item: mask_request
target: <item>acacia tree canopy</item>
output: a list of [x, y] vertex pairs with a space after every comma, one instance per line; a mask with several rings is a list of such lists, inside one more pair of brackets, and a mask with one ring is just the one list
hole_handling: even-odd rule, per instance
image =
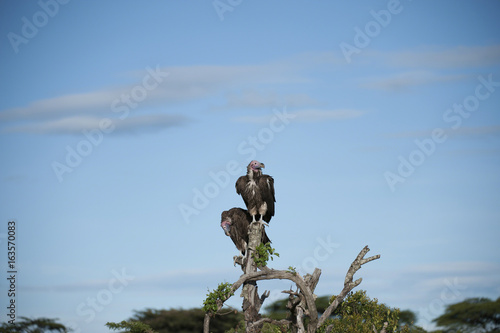
[[495, 302], [487, 298], [470, 298], [461, 302], [453, 304], [447, 306], [444, 314], [433, 320], [437, 326], [444, 327], [445, 331], [458, 331], [478, 333], [495, 332], [500, 332], [500, 297]]
[[43, 333], [48, 332], [55, 332], [66, 333], [72, 330], [68, 328], [62, 324], [57, 322], [57, 319], [42, 318], [32, 319], [25, 317], [21, 317], [13, 324], [7, 323], [3, 323], [0, 327], [0, 332], [8, 333], [31, 332]]

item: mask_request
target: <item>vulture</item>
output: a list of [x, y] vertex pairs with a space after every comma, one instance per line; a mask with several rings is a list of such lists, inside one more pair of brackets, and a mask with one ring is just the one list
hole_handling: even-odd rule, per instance
[[[252, 223], [255, 222], [264, 223], [263, 221], [269, 222], [275, 213], [275, 201], [274, 180], [271, 176], [262, 174], [262, 169], [265, 165], [255, 160], [251, 161], [247, 167], [247, 175], [239, 177], [235, 185], [237, 194], [241, 194], [249, 213], [252, 217]], [[260, 215], [258, 222], [256, 219], [256, 215]]]
[[[226, 236], [229, 236], [237, 248], [241, 253], [242, 256], [244, 256], [246, 251], [247, 245], [249, 241], [248, 228], [250, 224], [251, 220], [250, 215], [247, 210], [240, 208], [230, 208], [232, 209], [222, 212], [221, 217], [221, 226], [225, 232]], [[263, 230], [261, 242], [265, 244], [266, 243], [270, 242], [268, 237], [264, 230]]]

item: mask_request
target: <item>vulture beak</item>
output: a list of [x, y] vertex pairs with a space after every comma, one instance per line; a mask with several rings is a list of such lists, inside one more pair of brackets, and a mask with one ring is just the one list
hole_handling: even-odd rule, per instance
[[225, 221], [221, 222], [221, 226], [223, 229], [226, 235], [226, 236], [230, 236], [230, 234], [231, 222], [227, 221], [226, 219]]
[[260, 168], [265, 168], [265, 167], [264, 163], [260, 163]]

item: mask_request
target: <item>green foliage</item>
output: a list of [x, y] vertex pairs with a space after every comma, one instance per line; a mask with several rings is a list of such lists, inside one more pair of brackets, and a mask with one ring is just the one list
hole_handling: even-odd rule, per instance
[[[377, 299], [371, 299], [367, 296], [365, 291], [361, 290], [354, 293], [351, 292], [337, 308], [333, 314], [333, 318], [327, 320], [317, 332], [324, 332], [329, 325], [333, 324], [332, 333], [350, 332], [365, 333], [374, 333], [374, 328], [378, 331], [382, 330], [385, 321], [389, 323], [386, 329], [386, 333], [401, 332], [408, 332], [407, 326], [400, 330], [399, 325], [399, 309], [392, 309], [383, 304], [379, 304]], [[331, 296], [330, 303], [334, 300], [336, 296]]]
[[455, 332], [500, 332], [500, 297], [495, 302], [487, 298], [471, 298], [458, 303], [449, 305], [447, 306], [444, 314], [433, 320], [438, 326], [445, 328], [444, 332], [452, 331]]
[[[403, 326], [404, 331], [402, 332], [415, 333], [428, 333], [426, 330], [421, 327], [413, 325], [411, 326], [404, 325], [406, 326]], [[433, 331], [430, 333], [439, 333], [439, 331]], [[457, 333], [459, 332], [455, 332], [453, 333]]]
[[399, 314], [399, 323], [400, 327], [402, 327], [406, 326], [409, 333], [426, 333], [428, 332], [421, 327], [415, 325], [415, 324], [417, 320], [417, 316], [413, 311], [409, 310], [401, 310]]
[[241, 320], [236, 326], [224, 332], [225, 333], [244, 333], [246, 332], [245, 325], [245, 321], [243, 320]]
[[[160, 310], [148, 309], [141, 311], [136, 311], [131, 321], [139, 321], [148, 325], [155, 331], [159, 333], [198, 333], [203, 331], [203, 325], [205, 313], [200, 307], [193, 309], [172, 309], [168, 310], [162, 309]], [[235, 328], [244, 327], [243, 314], [237, 311], [229, 310], [227, 312], [219, 313], [211, 318], [210, 323], [210, 333], [224, 333]]]
[[148, 325], [138, 321], [134, 321], [130, 320], [131, 321], [123, 321], [119, 323], [109, 322], [105, 324], [109, 329], [114, 330], [124, 329], [127, 330], [123, 332], [136, 333], [157, 333]]
[[[332, 315], [318, 331], [323, 333], [330, 324], [334, 324], [333, 333], [345, 333], [349, 332], [364, 333], [373, 333], [373, 326], [380, 332], [386, 320], [389, 324], [385, 332], [422, 332], [426, 331], [411, 330], [407, 327], [400, 328], [399, 321], [399, 310], [390, 308], [383, 304], [379, 304], [377, 299], [371, 299], [367, 296], [365, 291], [357, 291], [359, 292], [349, 294], [337, 308]], [[265, 307], [269, 317], [279, 320], [285, 318], [288, 313], [286, 306], [289, 298], [276, 301]], [[323, 296], [317, 298], [315, 302], [319, 314], [323, 313], [336, 296]]]
[[268, 317], [272, 318], [273, 319], [280, 320], [286, 318], [288, 314], [288, 310], [286, 306], [288, 302], [288, 298], [278, 300], [266, 306], [265, 306], [264, 310], [266, 311]]
[[31, 332], [41, 333], [48, 332], [57, 332], [66, 333], [72, 331], [71, 329], [65, 327], [63, 324], [57, 323], [57, 319], [41, 318], [36, 319], [32, 319], [25, 317], [19, 317], [13, 324], [7, 323], [2, 323], [0, 327], [0, 332], [8, 333]]
[[400, 325], [405, 325], [412, 326], [417, 321], [417, 317], [415, 313], [409, 310], [402, 310], [401, 312], [400, 310], [399, 319]]
[[318, 297], [315, 302], [317, 310], [319, 314], [322, 314], [330, 304], [332, 302], [329, 302], [329, 297], [327, 296], [321, 296], [323, 297]]
[[262, 243], [257, 246], [255, 251], [252, 255], [252, 257], [257, 267], [264, 267], [266, 266], [269, 259], [273, 260], [273, 255], [279, 257], [279, 253], [275, 252], [275, 249], [271, 247], [270, 242], [263, 244]]
[[262, 328], [261, 333], [281, 333], [286, 332], [288, 331], [284, 328], [280, 328], [279, 326], [267, 323], [265, 323]]
[[233, 295], [235, 295], [231, 291], [232, 284], [226, 282], [219, 284], [217, 289], [215, 289], [207, 294], [207, 297], [203, 303], [203, 311], [213, 313], [217, 313], [220, 303], [221, 306], [223, 302]]
[[294, 274], [297, 274], [296, 268], [292, 266], [289, 266], [288, 269], [288, 271]]

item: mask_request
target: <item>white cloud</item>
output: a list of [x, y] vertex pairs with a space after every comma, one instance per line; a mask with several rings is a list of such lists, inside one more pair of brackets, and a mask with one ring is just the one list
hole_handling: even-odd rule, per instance
[[[365, 113], [359, 110], [351, 109], [338, 109], [332, 110], [310, 109], [305, 109], [292, 112], [287, 112], [292, 119], [293, 116], [293, 122], [317, 122], [331, 120], [342, 120], [346, 119], [359, 117]], [[273, 113], [268, 115], [260, 116], [247, 116], [235, 118], [234, 121], [250, 123], [268, 123], [273, 116]]]
[[[37, 100], [26, 105], [1, 111], [0, 118], [4, 124], [4, 131], [10, 132], [49, 133], [73, 133], [85, 127], [95, 126], [102, 117], [117, 118], [116, 105], [131, 107], [125, 100], [132, 98], [131, 104], [138, 105], [136, 112], [143, 112], [147, 107], [160, 106], [168, 107], [175, 103], [189, 103], [208, 98], [221, 97], [225, 99], [221, 106], [216, 106], [212, 109], [225, 110], [247, 108], [268, 108], [283, 105], [304, 110], [294, 112], [297, 121], [306, 122], [343, 119], [361, 116], [362, 112], [355, 110], [327, 110], [317, 109], [321, 104], [306, 93], [283, 93], [276, 89], [285, 85], [311, 83], [304, 73], [308, 70], [334, 66], [347, 66], [332, 53], [311, 53], [301, 55], [278, 62], [259, 65], [223, 66], [211, 65], [183, 66], [156, 68], [161, 74], [157, 85], [150, 69], [135, 71], [136, 85], [131, 84], [105, 88], [87, 92], [79, 92]], [[406, 70], [388, 76], [363, 78], [360, 85], [365, 88], [389, 91], [398, 91], [422, 85], [463, 79], [464, 75], [453, 73], [438, 73], [436, 69], [498, 65], [500, 61], [500, 45], [425, 49], [390, 52], [367, 51], [363, 53], [368, 64], [405, 68]], [[145, 118], [135, 118], [120, 122], [117, 126], [117, 132], [132, 132], [134, 127], [138, 130], [151, 130], [156, 126]], [[268, 121], [269, 117], [248, 116], [235, 119], [244, 122], [261, 122]], [[155, 128], [168, 127], [173, 122], [166, 116], [159, 116], [161, 120]], [[134, 91], [139, 99], [133, 99]]]
[[35, 101], [24, 107], [8, 109], [0, 112], [0, 120], [8, 121], [11, 120], [25, 120], [47, 118], [54, 118], [63, 115], [85, 113], [106, 112], [110, 112], [110, 106], [112, 101], [116, 98], [120, 96], [120, 91], [116, 89], [104, 89], [106, 90], [85, 93], [71, 94]]
[[422, 48], [414, 50], [390, 51], [374, 51], [368, 50], [362, 54], [362, 64], [374, 68], [381, 67], [387, 72], [387, 68], [398, 69], [397, 73], [386, 75], [362, 78], [360, 86], [364, 88], [389, 91], [399, 91], [418, 86], [442, 82], [456, 81], [468, 78], [470, 74], [462, 70], [490, 66], [500, 66], [500, 45], [488, 45], [486, 46], [459, 46], [451, 48], [433, 47]]
[[474, 273], [496, 271], [494, 270], [500, 271], [500, 264], [488, 262], [468, 261], [462, 262], [445, 262], [430, 264], [424, 264], [412, 266], [408, 268], [408, 273], [431, 274], [453, 274], [451, 275]]
[[364, 78], [361, 86], [366, 88], [389, 91], [400, 91], [411, 87], [416, 86], [439, 82], [443, 82], [457, 80], [464, 78], [464, 75], [448, 75], [438, 74], [431, 71], [423, 70], [419, 71], [410, 71], [379, 78]]
[[[441, 128], [444, 134], [448, 136], [461, 137], [468, 137], [488, 135], [500, 135], [500, 125], [490, 125], [488, 126], [483, 126], [467, 127], [463, 126], [459, 128], [455, 129], [449, 128]], [[414, 131], [410, 131], [394, 133], [388, 135], [388, 137], [393, 138], [415, 138], [432, 137], [434, 129], [426, 129], [428, 130]]]
[[314, 109], [308, 109], [304, 110], [301, 110], [294, 113], [297, 117], [297, 121], [310, 122], [316, 122], [326, 120], [340, 120], [359, 117], [365, 113], [359, 110], [347, 109], [326, 110]]
[[299, 93], [293, 94], [281, 94], [274, 91], [269, 91], [263, 92], [251, 89], [247, 89], [240, 92], [231, 92], [225, 95], [226, 101], [224, 105], [212, 108], [215, 110], [221, 110], [251, 108], [269, 108], [282, 106], [291, 107], [300, 107], [317, 105], [320, 103], [308, 95]]
[[[159, 130], [176, 126], [180, 126], [188, 123], [189, 119], [180, 115], [157, 114], [145, 115], [126, 118], [122, 120], [118, 118], [103, 118], [91, 116], [80, 116], [70, 117], [47, 121], [15, 126], [7, 129], [6, 132], [13, 132], [37, 134], [82, 134], [82, 130], [87, 130], [98, 129], [102, 127], [113, 133], [123, 134]], [[101, 125], [101, 121], [105, 121], [105, 125]]]
[[284, 84], [304, 81], [291, 64], [272, 63], [265, 65], [243, 66], [183, 66], [151, 69], [151, 68], [133, 73], [139, 78], [136, 85], [126, 85], [87, 92], [70, 94], [38, 100], [25, 106], [3, 110], [0, 114], [0, 120], [4, 120], [4, 131], [46, 134], [76, 133], [85, 128], [98, 128], [100, 120], [104, 118], [112, 119], [116, 126], [116, 133], [125, 133], [169, 127], [186, 123], [186, 118], [179, 115], [166, 115], [162, 114], [128, 117], [122, 120], [116, 118], [126, 113], [119, 110], [133, 110], [137, 114], [152, 106], [170, 106], [174, 103], [188, 103], [215, 96], [224, 92], [242, 90], [248, 93], [241, 95], [233, 95], [224, 107], [254, 106], [268, 106], [276, 101], [293, 105], [303, 105], [314, 102], [309, 96], [301, 94], [283, 95], [252, 93], [246, 86]]
[[500, 45], [487, 45], [485, 46], [459, 46], [451, 48], [421, 48], [417, 50], [411, 50], [396, 52], [377, 52], [373, 54], [380, 58], [383, 62], [391, 66], [413, 68], [446, 68], [469, 67], [480, 67], [500, 64]]
[[[236, 280], [238, 276], [232, 268], [226, 269], [181, 269], [166, 271], [156, 275], [142, 276], [138, 276], [126, 270], [123, 271], [128, 278], [129, 285], [126, 289], [154, 289], [158, 288], [169, 289], [189, 288], [194, 289], [204, 288], [207, 282], [215, 284], [219, 280], [221, 275], [226, 276], [231, 276]], [[71, 283], [24, 286], [25, 290], [39, 292], [69, 292], [92, 291], [109, 288], [109, 283], [117, 276], [110, 274], [108, 278], [82, 280]], [[116, 270], [117, 275], [123, 272], [120, 270]]]
[[460, 291], [463, 297], [469, 297], [468, 295], [479, 289], [492, 291], [500, 282], [500, 264], [491, 262], [469, 261], [462, 262], [442, 262], [430, 264], [424, 264], [409, 266], [395, 273], [398, 284], [405, 282], [407, 288], [413, 289], [417, 288], [421, 291], [422, 295], [427, 295], [427, 298], [432, 298], [432, 295], [438, 295], [444, 290], [454, 288]]
[[[372, 49], [364, 49], [358, 56], [357, 65], [372, 66], [376, 65], [414, 69], [418, 68], [433, 69], [472, 68], [490, 66], [495, 66], [500, 64], [500, 45], [481, 45], [479, 46], [455, 46], [451, 47], [435, 46], [420, 46], [414, 49], [410, 49], [387, 51], [380, 51]], [[298, 59], [312, 63], [319, 64], [327, 64], [331, 66], [351, 68], [344, 57], [339, 57], [339, 53], [331, 52], [321, 52], [323, 53], [305, 54]]]
[[293, 65], [279, 64], [268, 64], [266, 65], [230, 66], [192, 66], [170, 67], [163, 69], [170, 73], [169, 78], [156, 89], [152, 93], [152, 98], [158, 99], [164, 102], [175, 102], [190, 101], [211, 96], [218, 93], [230, 90], [235, 90], [249, 85], [286, 84], [306, 81], [298, 74], [296, 69]]

